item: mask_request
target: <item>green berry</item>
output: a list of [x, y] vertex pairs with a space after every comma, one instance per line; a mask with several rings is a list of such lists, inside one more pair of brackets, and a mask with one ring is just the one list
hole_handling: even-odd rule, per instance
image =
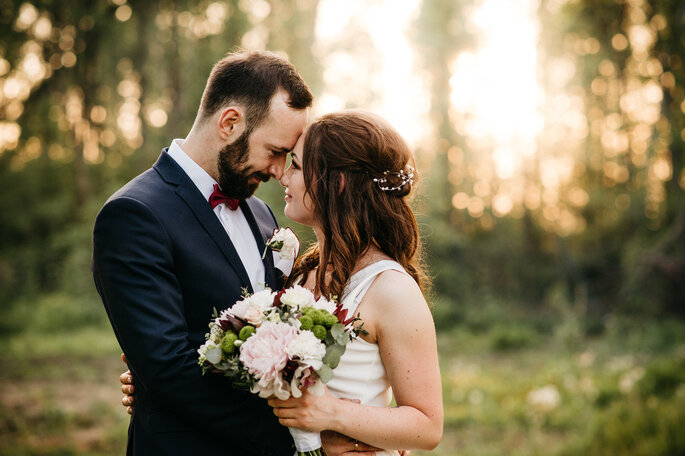
[[221, 342], [221, 350], [225, 355], [229, 355], [234, 353], [236, 349], [235, 343], [238, 338], [238, 336], [234, 333], [230, 331], [226, 333]]
[[312, 307], [303, 307], [300, 311], [302, 315], [308, 315], [311, 311], [316, 310]]
[[245, 326], [240, 330], [239, 334], [239, 338], [244, 341], [245, 341], [251, 336], [255, 333], [255, 327], [251, 326], [247, 325], [249, 326]]
[[316, 309], [314, 309], [307, 314], [312, 320], [315, 325], [323, 325], [325, 320], [325, 316], [324, 315], [320, 310]]
[[338, 323], [338, 318], [333, 315], [327, 314], [329, 315], [326, 315], [324, 323], [326, 327], [331, 327], [337, 323]]
[[301, 329], [306, 330], [311, 330], [314, 325], [313, 321], [312, 321], [311, 317], [310, 317], [306, 315], [302, 315], [302, 316], [298, 318], [301, 324]]
[[327, 332], [325, 327], [321, 325], [315, 325], [311, 330], [316, 337], [321, 340], [325, 340]]

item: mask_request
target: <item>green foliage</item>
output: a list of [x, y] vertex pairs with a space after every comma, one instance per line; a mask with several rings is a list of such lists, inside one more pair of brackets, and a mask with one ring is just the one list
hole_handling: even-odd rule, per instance
[[609, 454], [616, 454], [634, 456], [668, 456], [685, 454], [685, 435], [682, 431], [682, 424], [685, 420], [685, 398], [681, 397], [672, 400], [662, 400], [656, 399], [646, 402], [634, 398], [624, 401], [616, 402], [603, 414], [597, 419], [588, 443], [578, 448], [574, 448], [572, 452], [561, 452], [562, 455], [582, 454], [592, 456], [603, 456]]
[[534, 346], [538, 339], [537, 334], [532, 330], [523, 326], [517, 326], [511, 325], [503, 326], [496, 326], [490, 331], [491, 343], [492, 348], [497, 351], [503, 351], [517, 349]]
[[685, 394], [685, 358], [681, 357], [680, 359], [668, 360], [660, 360], [651, 364], [647, 367], [644, 375], [638, 384], [638, 390], [641, 397], [647, 399], [654, 397], [662, 397], [667, 398], [671, 396], [675, 393]]

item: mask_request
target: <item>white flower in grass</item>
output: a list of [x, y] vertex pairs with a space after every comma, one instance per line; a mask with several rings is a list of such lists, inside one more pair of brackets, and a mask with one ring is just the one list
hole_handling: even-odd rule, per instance
[[540, 411], [547, 412], [555, 409], [561, 404], [561, 396], [556, 386], [551, 383], [540, 388], [530, 391], [527, 397], [527, 402], [536, 409]]

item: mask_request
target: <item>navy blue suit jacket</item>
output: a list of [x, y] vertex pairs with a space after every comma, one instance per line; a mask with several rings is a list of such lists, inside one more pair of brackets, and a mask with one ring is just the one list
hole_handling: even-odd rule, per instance
[[[215, 374], [202, 376], [196, 349], [204, 342], [213, 309], [226, 309], [240, 299], [243, 287], [252, 291], [248, 276], [232, 243], [214, 212], [192, 181], [165, 150], [152, 168], [132, 180], [109, 199], [96, 218], [93, 245], [93, 272], [95, 283], [134, 377], [136, 391], [134, 412], [129, 429], [128, 454], [157, 455], [293, 455], [294, 447], [287, 429], [279, 424], [266, 401], [248, 392], [233, 390], [226, 378]], [[267, 205], [253, 196], [240, 204], [261, 251], [276, 225], [276, 220]], [[266, 282], [275, 290], [280, 285], [270, 254], [264, 260]]]

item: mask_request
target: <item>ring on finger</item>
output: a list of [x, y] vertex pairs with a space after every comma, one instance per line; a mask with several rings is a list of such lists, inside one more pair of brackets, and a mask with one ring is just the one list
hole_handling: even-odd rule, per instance
[[359, 442], [355, 439], [354, 447], [354, 451], [358, 451], [359, 449]]

